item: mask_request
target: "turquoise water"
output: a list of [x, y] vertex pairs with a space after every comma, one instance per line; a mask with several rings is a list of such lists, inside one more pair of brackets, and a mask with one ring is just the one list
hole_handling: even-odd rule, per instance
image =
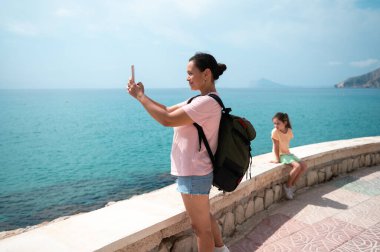
[[[100, 208], [110, 201], [120, 200], [165, 186], [174, 181], [170, 174], [170, 152], [172, 137], [172, 129], [161, 126], [148, 116], [141, 106], [122, 90], [0, 90], [0, 231], [36, 224], [62, 216]], [[380, 135], [380, 90], [368, 89], [294, 89], [279, 90], [223, 89], [219, 91], [225, 103], [233, 108], [233, 113], [245, 116], [253, 123], [257, 131], [257, 138], [253, 143], [253, 155], [271, 152], [270, 134], [272, 127], [271, 119], [275, 112], [283, 111], [288, 113], [293, 125], [295, 138], [292, 142], [292, 147], [319, 142], [368, 136]], [[195, 94], [185, 89], [157, 89], [147, 91], [148, 95], [164, 104], [171, 105], [186, 99]]]

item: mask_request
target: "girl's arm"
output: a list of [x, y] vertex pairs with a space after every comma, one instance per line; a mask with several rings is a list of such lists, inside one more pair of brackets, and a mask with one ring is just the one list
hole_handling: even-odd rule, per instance
[[144, 87], [142, 83], [136, 84], [130, 80], [128, 84], [128, 92], [141, 103], [149, 114], [157, 121], [164, 126], [171, 127], [175, 127], [189, 124], [193, 123], [192, 119], [188, 116], [186, 112], [178, 106], [175, 106], [168, 108], [163, 105], [156, 102], [144, 94]]
[[279, 141], [272, 138], [273, 144], [273, 150], [275, 157], [275, 161], [276, 163], [280, 163], [279, 147]]

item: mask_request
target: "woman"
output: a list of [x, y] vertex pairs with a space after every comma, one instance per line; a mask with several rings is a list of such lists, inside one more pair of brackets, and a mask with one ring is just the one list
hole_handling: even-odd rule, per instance
[[196, 90], [200, 91], [200, 96], [196, 98], [189, 104], [185, 101], [171, 107], [167, 107], [156, 102], [145, 95], [143, 84], [140, 82], [136, 84], [133, 79], [129, 80], [127, 89], [130, 95], [137, 99], [151, 116], [162, 125], [174, 128], [173, 144], [171, 154], [171, 174], [177, 177], [177, 189], [181, 194], [186, 210], [190, 218], [193, 229], [197, 237], [198, 251], [202, 252], [219, 251], [229, 251], [227, 247], [224, 245], [219, 227], [216, 221], [210, 212], [209, 193], [212, 185], [213, 175], [213, 169], [211, 161], [204, 145], [199, 146], [198, 134], [196, 129], [193, 125], [194, 122], [202, 126], [212, 151], [215, 153], [217, 147], [218, 133], [221, 114], [221, 107], [213, 98], [208, 96], [211, 92], [216, 94], [215, 82], [226, 69], [226, 65], [218, 63], [212, 55], [204, 53], [198, 53], [189, 59], [187, 67], [187, 80], [192, 90]]

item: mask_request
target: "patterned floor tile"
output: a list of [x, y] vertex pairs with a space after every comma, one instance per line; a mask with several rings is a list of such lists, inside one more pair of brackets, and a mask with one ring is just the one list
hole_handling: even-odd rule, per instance
[[306, 224], [295, 219], [290, 219], [289, 221], [275, 231], [272, 236], [267, 239], [266, 242], [262, 243], [265, 244], [272, 243], [285, 237], [287, 237], [298, 231], [303, 229], [309, 226], [309, 225]]
[[366, 230], [357, 236], [342, 245], [333, 251], [336, 252], [358, 252], [356, 251], [365, 252], [380, 251], [380, 222], [367, 230]]
[[[318, 205], [308, 205], [306, 206], [292, 217], [299, 221], [300, 221], [307, 224], [313, 224], [335, 215], [339, 213], [340, 209], [323, 206], [323, 203], [322, 206]], [[329, 200], [327, 199], [323, 199], [327, 201]]]
[[375, 197], [363, 202], [352, 208], [346, 211], [341, 212], [333, 217], [343, 221], [348, 222], [361, 227], [368, 228], [372, 226], [376, 223], [380, 222], [380, 197]]
[[289, 251], [293, 252], [306, 251], [375, 251], [380, 252], [380, 166], [374, 168], [369, 168], [356, 171], [347, 176], [310, 189], [303, 192], [297, 192], [294, 200], [282, 202], [279, 207], [269, 211], [270, 216], [262, 221], [250, 234], [229, 248], [233, 252], [244, 252], [263, 251], [276, 252]]
[[365, 230], [360, 227], [332, 218], [328, 218], [324, 220], [299, 231], [291, 235], [273, 243], [261, 247], [256, 251], [330, 251], [354, 237]]
[[280, 214], [276, 214], [267, 217], [263, 220], [243, 239], [235, 244], [231, 247], [231, 251], [243, 251], [241, 252], [249, 251], [249, 252], [257, 250], [260, 246], [274, 242], [290, 235], [308, 226], [305, 224], [293, 219], [291, 219], [287, 216]]
[[297, 252], [290, 247], [285, 244], [277, 243], [273, 243], [266, 246], [263, 246], [257, 249], [256, 252]]
[[229, 249], [232, 252], [249, 252], [258, 251], [256, 250], [260, 247], [257, 244], [253, 243], [248, 239], [243, 239], [230, 246]]
[[380, 178], [380, 166], [375, 166], [377, 167], [372, 167], [365, 169], [361, 169], [354, 172], [350, 173], [350, 176], [354, 177], [359, 180], [367, 180], [365, 181], [371, 180], [376, 178]]
[[263, 244], [270, 243], [281, 239], [292, 234], [293, 233], [302, 229], [309, 226], [305, 224], [294, 219], [291, 219], [287, 216], [280, 214], [276, 214], [268, 217], [258, 224], [255, 228], [251, 233], [247, 235], [247, 238], [259, 246]]
[[335, 190], [323, 196], [323, 198], [331, 200], [330, 201], [330, 207], [345, 209], [349, 208], [367, 200], [371, 197], [365, 194], [355, 192], [346, 190]]
[[376, 178], [369, 180], [359, 180], [354, 177], [350, 176], [348, 176], [332, 182], [333, 185], [339, 188], [367, 195], [372, 196], [380, 195], [380, 178]]
[[296, 195], [295, 200], [286, 202], [278, 209], [274, 210], [274, 213], [280, 213], [289, 217], [294, 218], [307, 224], [312, 224], [320, 221], [325, 218], [330, 217], [340, 212], [367, 200], [371, 197], [370, 196], [346, 190], [339, 190], [336, 186], [324, 185], [323, 186], [314, 188], [312, 190]]
[[329, 194], [332, 193], [337, 190], [337, 187], [333, 185], [323, 184], [325, 185], [319, 185], [317, 186], [312, 188], [312, 190], [308, 190], [304, 192], [300, 193], [296, 192], [295, 194], [295, 198], [296, 200], [305, 201], [309, 201], [307, 202], [313, 201], [316, 199], [318, 199], [324, 197], [324, 196]]
[[326, 203], [331, 200], [327, 199], [321, 199], [322, 201], [326, 201], [325, 204], [318, 203], [321, 205], [315, 205], [308, 202], [298, 202], [294, 200], [291, 205], [285, 206], [280, 209], [276, 210], [277, 213], [281, 213], [297, 220], [306, 224], [313, 224], [318, 222], [324, 219], [335, 215], [342, 210], [338, 208], [327, 207], [332, 203]]

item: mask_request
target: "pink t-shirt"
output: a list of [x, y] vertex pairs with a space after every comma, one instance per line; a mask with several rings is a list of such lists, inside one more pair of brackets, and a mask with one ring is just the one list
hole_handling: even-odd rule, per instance
[[[201, 149], [199, 152], [199, 143], [198, 132], [193, 124], [189, 124], [178, 127], [174, 127], [173, 143], [171, 153], [171, 174], [177, 176], [199, 176], [206, 175], [213, 171], [211, 160], [202, 140]], [[215, 153], [217, 148], [219, 126], [221, 117], [221, 106], [211, 97], [206, 95], [194, 98], [191, 103], [187, 104], [187, 101], [180, 104], [182, 108], [188, 115], [191, 119], [202, 127], [213, 153]]]

